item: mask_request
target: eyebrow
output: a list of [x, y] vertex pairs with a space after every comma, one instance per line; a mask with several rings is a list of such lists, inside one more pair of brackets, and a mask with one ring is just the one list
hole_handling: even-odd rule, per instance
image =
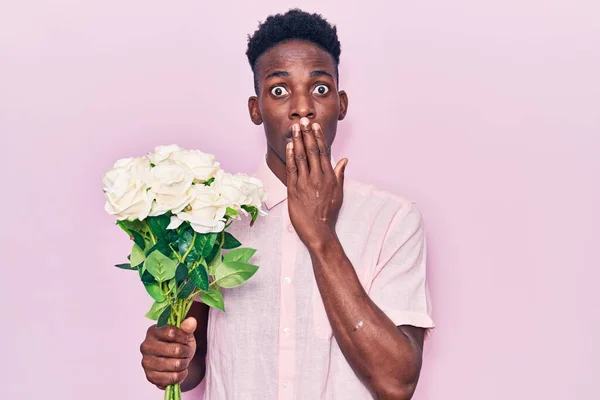
[[333, 76], [329, 73], [323, 70], [315, 70], [317, 71], [312, 71], [310, 75], [312, 77], [327, 76], [333, 79]]
[[[275, 71], [265, 76], [265, 80], [276, 77], [288, 77], [291, 75], [286, 71]], [[310, 77], [327, 76], [334, 80], [333, 75], [323, 70], [315, 70], [310, 73]]]
[[265, 80], [267, 80], [274, 77], [289, 77], [289, 73], [286, 71], [276, 71], [269, 74], [265, 77]]

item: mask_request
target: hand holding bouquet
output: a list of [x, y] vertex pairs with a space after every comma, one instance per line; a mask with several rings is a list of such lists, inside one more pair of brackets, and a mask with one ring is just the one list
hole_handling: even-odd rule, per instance
[[[117, 218], [117, 224], [129, 235], [133, 244], [128, 263], [116, 265], [121, 269], [136, 270], [148, 294], [155, 300], [146, 316], [157, 322], [157, 328], [169, 324], [180, 327], [197, 295], [207, 305], [225, 311], [221, 290], [241, 285], [255, 274], [259, 266], [249, 263], [256, 250], [240, 247], [241, 243], [228, 232], [227, 228], [236, 220], [248, 217], [251, 225], [264, 213], [261, 208], [266, 195], [261, 181], [243, 174], [233, 175], [223, 171], [213, 155], [196, 150], [188, 150], [175, 145], [157, 147], [154, 152], [145, 156], [118, 160], [104, 176], [105, 210]], [[181, 400], [181, 389], [177, 384], [166, 387], [165, 400]]]

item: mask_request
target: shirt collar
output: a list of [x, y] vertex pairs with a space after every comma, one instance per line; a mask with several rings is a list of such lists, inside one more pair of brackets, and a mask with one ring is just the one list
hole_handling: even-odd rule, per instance
[[[254, 176], [262, 182], [268, 198], [264, 202], [267, 209], [271, 209], [282, 202], [287, 199], [287, 188], [271, 170], [268, 166], [266, 161], [266, 157], [263, 157], [262, 161], [259, 166]], [[331, 162], [333, 167], [335, 167], [336, 163], [332, 156]]]
[[287, 198], [287, 188], [271, 170], [268, 166], [266, 161], [266, 157], [263, 157], [262, 161], [255, 175], [255, 177], [261, 181], [266, 192], [267, 198], [264, 203], [268, 210], [282, 202]]

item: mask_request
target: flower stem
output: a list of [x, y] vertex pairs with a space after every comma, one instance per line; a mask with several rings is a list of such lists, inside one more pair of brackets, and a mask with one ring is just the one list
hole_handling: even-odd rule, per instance
[[182, 258], [182, 261], [180, 262], [185, 262], [185, 260], [191, 251], [194, 247], [195, 242], [197, 235], [197, 234], [194, 230], [193, 238], [190, 246], [185, 253]]
[[149, 234], [153, 244], [154, 246], [157, 242], [157, 240], [150, 227], [147, 221], [145, 219], [144, 222], [146, 226], [148, 229]]
[[196, 293], [194, 293], [193, 296], [192, 296], [187, 300], [188, 302], [185, 306], [185, 310], [184, 315], [188, 316], [187, 315], [193, 303], [196, 296]]

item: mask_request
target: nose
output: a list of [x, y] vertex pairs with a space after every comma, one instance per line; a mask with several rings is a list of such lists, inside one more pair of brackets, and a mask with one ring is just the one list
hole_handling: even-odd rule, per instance
[[300, 119], [304, 117], [311, 119], [314, 119], [316, 115], [313, 99], [309, 96], [301, 94], [293, 97], [289, 115], [290, 119]]

